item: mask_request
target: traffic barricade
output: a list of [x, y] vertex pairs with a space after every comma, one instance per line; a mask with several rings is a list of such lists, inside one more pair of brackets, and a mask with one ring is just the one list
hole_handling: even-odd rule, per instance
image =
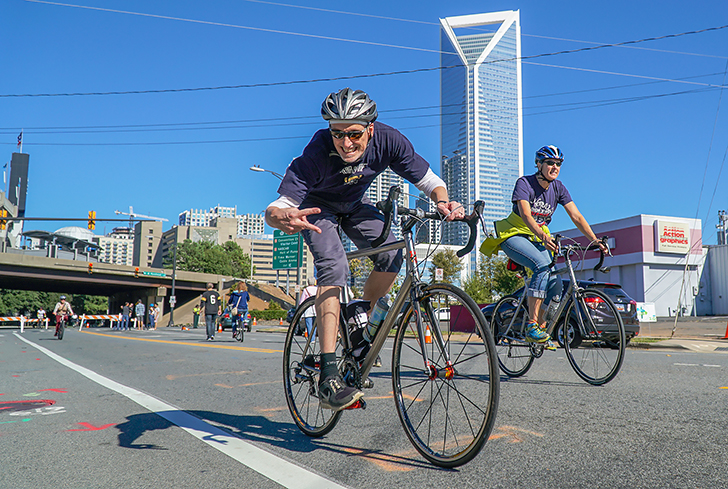
[[110, 320], [111, 328], [113, 328], [113, 321], [121, 321], [121, 313], [116, 315], [81, 315], [79, 325], [79, 331], [81, 331], [87, 319], [88, 320], [106, 319]]

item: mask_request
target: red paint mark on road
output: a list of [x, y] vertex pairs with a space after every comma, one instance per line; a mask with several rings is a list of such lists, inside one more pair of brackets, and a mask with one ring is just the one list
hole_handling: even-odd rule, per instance
[[12, 377], [21, 377], [18, 375], [12, 375]]
[[78, 429], [66, 430], [69, 431], [94, 431], [103, 430], [116, 425], [113, 423], [99, 426], [99, 427], [94, 426], [89, 423], [83, 422], [79, 423], [76, 424], [86, 427], [82, 429]]
[[66, 393], [69, 391], [62, 389], [53, 388], [51, 389], [45, 389], [37, 391], [38, 392], [45, 392], [47, 391], [59, 393]]
[[36, 360], [42, 360], [40, 358], [36, 358]]
[[13, 411], [22, 411], [54, 405], [57, 402], [54, 400], [49, 400], [29, 400], [7, 401], [0, 402], [0, 409], [4, 410], [9, 409]]

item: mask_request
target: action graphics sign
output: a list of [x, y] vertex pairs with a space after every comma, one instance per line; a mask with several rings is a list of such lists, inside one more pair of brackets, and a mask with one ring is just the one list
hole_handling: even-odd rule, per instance
[[687, 254], [690, 249], [689, 231], [690, 232], [689, 224], [683, 223], [664, 221], [655, 221], [656, 245], [656, 252], [672, 253]]

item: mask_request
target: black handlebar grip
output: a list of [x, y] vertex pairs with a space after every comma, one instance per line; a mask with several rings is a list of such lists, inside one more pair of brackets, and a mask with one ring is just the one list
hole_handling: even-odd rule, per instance
[[376, 204], [376, 207], [384, 213], [385, 218], [383, 230], [379, 237], [372, 242], [372, 247], [375, 248], [381, 246], [387, 238], [390, 232], [393, 214], [393, 204], [399, 197], [401, 190], [399, 186], [392, 186], [389, 191], [387, 199]]
[[477, 226], [484, 207], [484, 201], [476, 201], [474, 205], [474, 212], [461, 220], [467, 223], [470, 229], [469, 234], [469, 240], [465, 247], [457, 251], [456, 255], [460, 258], [471, 252], [477, 239]]
[[[600, 271], [604, 261], [605, 255], [601, 248], [597, 247], [596, 249], [600, 252], [600, 258], [598, 263], [594, 268], [595, 271]], [[601, 240], [606, 246], [608, 237], [604, 235], [601, 239]]]
[[557, 249], [557, 251], [553, 253], [553, 256], [552, 261], [549, 266], [549, 268], [552, 268], [555, 264], [557, 260], [558, 256], [559, 243], [562, 237], [560, 234], [556, 234], [551, 237], [554, 239]]

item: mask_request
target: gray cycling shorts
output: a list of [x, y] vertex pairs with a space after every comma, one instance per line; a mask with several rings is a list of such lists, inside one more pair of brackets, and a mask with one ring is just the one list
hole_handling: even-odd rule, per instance
[[[370, 247], [372, 242], [381, 235], [384, 225], [384, 216], [365, 197], [364, 201], [349, 203], [323, 202], [316, 199], [307, 198], [300, 204], [299, 209], [317, 207], [321, 209], [321, 213], [308, 215], [308, 221], [321, 229], [321, 234], [308, 230], [303, 231], [302, 235], [313, 256], [317, 274], [317, 286], [346, 286], [349, 266], [341, 240], [339, 236], [337, 218], [341, 223], [341, 229], [359, 249]], [[402, 265], [403, 258], [401, 249], [369, 256], [374, 264], [374, 271], [397, 273]], [[385, 244], [394, 242], [395, 238], [391, 230]]]

